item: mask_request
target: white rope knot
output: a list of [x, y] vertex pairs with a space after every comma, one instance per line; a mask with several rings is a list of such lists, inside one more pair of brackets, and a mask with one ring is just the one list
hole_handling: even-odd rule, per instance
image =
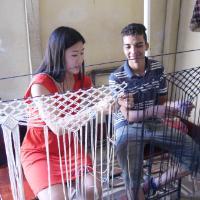
[[2, 126], [4, 126], [8, 128], [8, 129], [12, 131], [13, 130], [18, 126], [18, 121], [10, 115], [6, 116], [3, 118], [3, 120]]

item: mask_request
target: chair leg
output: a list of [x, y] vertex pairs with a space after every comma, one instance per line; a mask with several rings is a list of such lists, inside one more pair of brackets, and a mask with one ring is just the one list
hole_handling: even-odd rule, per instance
[[180, 178], [179, 177], [178, 182], [177, 195], [177, 200], [180, 200], [181, 198], [181, 187], [182, 179]]

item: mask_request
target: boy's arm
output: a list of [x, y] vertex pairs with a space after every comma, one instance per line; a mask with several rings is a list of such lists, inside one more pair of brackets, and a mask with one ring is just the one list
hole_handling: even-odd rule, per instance
[[165, 96], [160, 96], [158, 100], [158, 104], [161, 105], [165, 104], [166, 102], [167, 104], [167, 98], [168, 100], [167, 95], [163, 95]]
[[146, 119], [153, 117], [159, 118], [163, 118], [170, 115], [176, 115], [178, 113], [178, 109], [177, 108], [168, 106], [166, 104], [164, 105], [159, 105], [151, 106], [143, 110], [129, 110], [127, 107], [123, 106], [120, 107], [120, 110], [125, 118], [126, 119], [130, 122], [138, 122], [143, 120]]
[[122, 97], [118, 99], [118, 103], [120, 106], [120, 110], [125, 118], [126, 119], [130, 122], [138, 122], [152, 117], [163, 118], [170, 115], [176, 115], [178, 111], [178, 108], [174, 107], [173, 104], [167, 104], [167, 95], [163, 95], [165, 96], [160, 96], [158, 100], [159, 105], [157, 105], [151, 106], [143, 110], [131, 110], [130, 108], [134, 106], [133, 104], [134, 100], [133, 95], [132, 98], [128, 101], [126, 96], [120, 96]]

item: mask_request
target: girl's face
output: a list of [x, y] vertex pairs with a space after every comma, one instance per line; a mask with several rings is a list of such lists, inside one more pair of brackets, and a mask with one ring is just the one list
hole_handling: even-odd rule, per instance
[[78, 74], [82, 66], [84, 58], [84, 46], [83, 42], [79, 41], [81, 42], [78, 42], [69, 48], [65, 51], [65, 55], [66, 71], [69, 73], [74, 74]]

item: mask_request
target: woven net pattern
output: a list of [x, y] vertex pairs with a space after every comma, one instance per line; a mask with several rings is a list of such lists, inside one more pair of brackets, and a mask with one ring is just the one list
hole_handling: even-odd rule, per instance
[[[16, 121], [22, 124], [29, 124], [29, 126], [34, 126], [43, 127], [42, 121], [48, 120], [56, 126], [60, 126], [67, 130], [72, 131], [76, 131], [85, 124], [96, 115], [96, 112], [101, 110], [110, 104], [114, 103], [115, 100], [120, 92], [123, 92], [123, 88], [127, 85], [123, 84], [121, 85], [116, 85], [111, 87], [105, 86], [98, 88], [93, 88], [86, 90], [81, 89], [75, 92], [71, 92], [69, 91], [64, 94], [56, 94], [49, 96], [43, 96], [32, 98], [25, 99], [21, 100], [15, 100], [7, 102], [0, 102], [0, 108], [1, 112], [0, 123], [4, 123], [2, 122], [6, 119], [10, 119], [5, 123], [12, 129], [12, 121]], [[119, 92], [114, 94], [112, 92], [114, 90]], [[39, 117], [42, 116], [43, 120]]]
[[200, 92], [200, 66], [198, 67], [197, 67], [180, 71], [175, 72], [167, 74], [167, 80], [175, 86], [179, 88], [185, 92], [191, 99], [194, 99]]

